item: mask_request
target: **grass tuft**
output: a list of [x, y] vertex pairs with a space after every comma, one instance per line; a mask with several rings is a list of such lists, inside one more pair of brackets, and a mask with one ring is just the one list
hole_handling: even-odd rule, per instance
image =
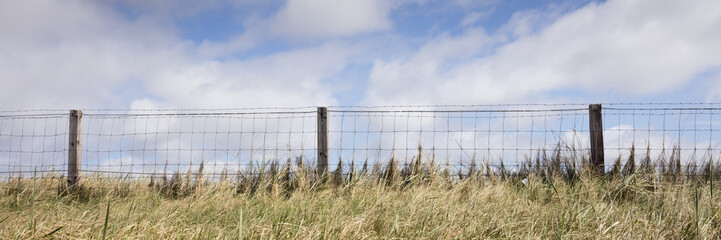
[[[516, 167], [504, 163], [474, 158], [460, 170], [437, 165], [435, 159], [420, 148], [410, 162], [399, 163], [394, 157], [382, 164], [365, 160], [359, 168], [352, 159], [349, 165], [340, 164], [327, 176], [317, 176], [315, 169], [301, 158], [255, 163], [243, 171], [234, 173], [225, 171], [218, 179], [201, 169], [141, 179], [110, 178], [100, 175], [86, 176], [78, 187], [70, 192], [63, 177], [53, 175], [28, 179], [14, 177], [0, 183], [0, 236], [25, 239], [43, 235], [50, 238], [96, 238], [102, 228], [102, 238], [185, 239], [191, 238], [306, 239], [419, 238], [434, 239], [499, 238], [521, 239], [576, 238], [612, 239], [623, 238], [679, 239], [721, 239], [721, 216], [713, 186], [720, 175], [711, 154], [703, 160], [699, 172], [693, 164], [681, 162], [678, 148], [652, 162], [647, 150], [645, 157], [636, 158], [634, 148], [628, 158], [618, 159], [605, 176], [595, 176], [583, 152], [570, 153], [569, 149], [560, 145], [550, 151], [539, 150]], [[111, 202], [116, 216], [110, 221]]]

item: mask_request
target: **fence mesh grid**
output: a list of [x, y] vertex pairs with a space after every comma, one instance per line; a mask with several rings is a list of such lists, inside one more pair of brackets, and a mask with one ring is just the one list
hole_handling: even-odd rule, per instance
[[[420, 156], [422, 161], [429, 162], [461, 172], [475, 166], [497, 167], [502, 166], [512, 170], [545, 154], [557, 154], [577, 163], [588, 158], [590, 150], [588, 108], [587, 104], [520, 104], [514, 105], [376, 106], [328, 106], [329, 171], [346, 171], [354, 166], [384, 164], [392, 159], [402, 166], [409, 164]], [[252, 164], [302, 162], [311, 166], [315, 164], [317, 153], [317, 111], [315, 107], [297, 108], [181, 109], [152, 110], [104, 109], [84, 110], [82, 121], [82, 156], [81, 167], [83, 174], [110, 177], [138, 177], [198, 170], [202, 166], [206, 175], [232, 174], [250, 169]], [[603, 106], [605, 169], [609, 171], [632, 160], [637, 165], [650, 158], [663, 168], [674, 164], [685, 166], [688, 174], [698, 173], [721, 154], [719, 127], [721, 123], [721, 104], [631, 104], [607, 103]], [[34, 110], [30, 111], [0, 111], [0, 176], [5, 177], [38, 174], [66, 175], [67, 165], [69, 110]]]
[[331, 160], [342, 161], [345, 168], [349, 165], [385, 163], [392, 158], [402, 165], [408, 165], [420, 155], [423, 162], [430, 162], [459, 171], [467, 171], [469, 167], [476, 166], [499, 167], [502, 163], [506, 167], [513, 168], [546, 150], [557, 150], [567, 154], [581, 153], [588, 150], [588, 139], [580, 137], [588, 134], [588, 109], [581, 106], [562, 106], [505, 105], [501, 106], [458, 106], [417, 108], [419, 107], [384, 107], [374, 108], [352, 107], [330, 108], [329, 139], [330, 146], [329, 153]]
[[0, 176], [6, 176], [13, 174], [31, 175], [35, 173], [45, 174], [65, 171], [67, 163], [68, 131], [68, 112], [36, 111], [9, 111], [0, 113]]
[[202, 163], [204, 173], [208, 175], [233, 174], [246, 169], [252, 163], [264, 163], [274, 161], [286, 161], [302, 159], [302, 156], [316, 156], [315, 109], [283, 110], [263, 109], [255, 111], [211, 111], [135, 113], [131, 114], [85, 113], [83, 119], [83, 156], [82, 166], [83, 172], [92, 173], [130, 175], [156, 175], [177, 172], [198, 171]]
[[686, 170], [685, 174], [692, 175], [700, 173], [713, 161], [718, 158], [721, 150], [718, 144], [721, 136], [717, 133], [721, 125], [721, 106], [714, 104], [673, 104], [655, 105], [647, 104], [631, 106], [623, 104], [607, 104], [603, 110], [605, 149], [607, 169], [613, 168], [613, 163], [617, 162], [625, 164], [631, 159], [637, 162], [647, 159], [653, 161], [663, 169], [675, 164]]

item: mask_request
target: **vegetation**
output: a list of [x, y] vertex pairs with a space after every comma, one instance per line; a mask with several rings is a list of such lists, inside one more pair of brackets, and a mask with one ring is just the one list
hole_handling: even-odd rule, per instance
[[713, 186], [719, 167], [709, 163], [699, 172], [671, 157], [652, 163], [641, 158], [637, 167], [634, 155], [632, 163], [624, 164], [619, 160], [606, 176], [596, 176], [583, 164], [584, 156], [575, 161], [556, 150], [548, 154], [541, 153], [518, 168], [470, 164], [462, 174], [437, 166], [431, 161], [414, 160], [411, 164], [399, 164], [392, 159], [385, 165], [363, 165], [335, 172], [323, 178], [316, 177], [314, 170], [299, 161], [293, 164], [257, 166], [244, 173], [219, 175], [213, 178], [200, 171], [155, 178], [125, 180], [99, 175], [84, 177], [81, 186], [69, 193], [62, 176], [44, 176], [40, 178], [13, 178], [0, 182], [0, 239], [50, 238], [117, 239], [199, 238], [204, 239], [266, 239], [270, 238], [329, 239], [392, 238], [427, 239], [509, 238], [516, 239], [637, 239], [721, 239], [721, 213], [718, 208], [719, 192]]

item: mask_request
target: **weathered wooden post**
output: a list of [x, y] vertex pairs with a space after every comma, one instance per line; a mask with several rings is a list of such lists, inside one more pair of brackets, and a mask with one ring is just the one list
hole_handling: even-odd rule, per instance
[[68, 182], [68, 188], [71, 190], [78, 186], [80, 180], [81, 170], [81, 157], [82, 145], [81, 132], [82, 110], [70, 110], [69, 119], [69, 132], [68, 161], [68, 174], [67, 178]]
[[317, 171], [319, 176], [323, 176], [327, 175], [328, 171], [328, 131], [327, 118], [328, 116], [326, 107], [318, 107], [317, 112], [317, 161]]
[[590, 104], [589, 107], [589, 124], [590, 136], [591, 158], [591, 164], [594, 166], [596, 174], [603, 175], [605, 171], [604, 154], [603, 130], [602, 117], [602, 108], [601, 104]]

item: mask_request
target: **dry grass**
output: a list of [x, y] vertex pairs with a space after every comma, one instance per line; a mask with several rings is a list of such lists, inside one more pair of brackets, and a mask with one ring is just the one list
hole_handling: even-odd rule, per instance
[[240, 237], [251, 239], [361, 239], [365, 238], [442, 239], [497, 238], [526, 239], [721, 239], [721, 214], [716, 205], [719, 193], [710, 193], [709, 180], [715, 177], [695, 178], [667, 177], [653, 173], [624, 169], [604, 177], [590, 176], [582, 166], [571, 170], [554, 166], [564, 164], [543, 157], [541, 165], [528, 164], [524, 171], [491, 171], [482, 166], [461, 178], [433, 165], [415, 162], [408, 168], [374, 166], [375, 171], [354, 169], [352, 175], [331, 174], [324, 182], [315, 177], [312, 169], [301, 165], [264, 168], [262, 176], [243, 175], [209, 183], [197, 174], [179, 174], [163, 179], [141, 179], [129, 180], [105, 179], [100, 176], [86, 176], [77, 191], [67, 193], [62, 178], [12, 179], [0, 182], [0, 239], [54, 238], [63, 239], [169, 239], [236, 239]]

